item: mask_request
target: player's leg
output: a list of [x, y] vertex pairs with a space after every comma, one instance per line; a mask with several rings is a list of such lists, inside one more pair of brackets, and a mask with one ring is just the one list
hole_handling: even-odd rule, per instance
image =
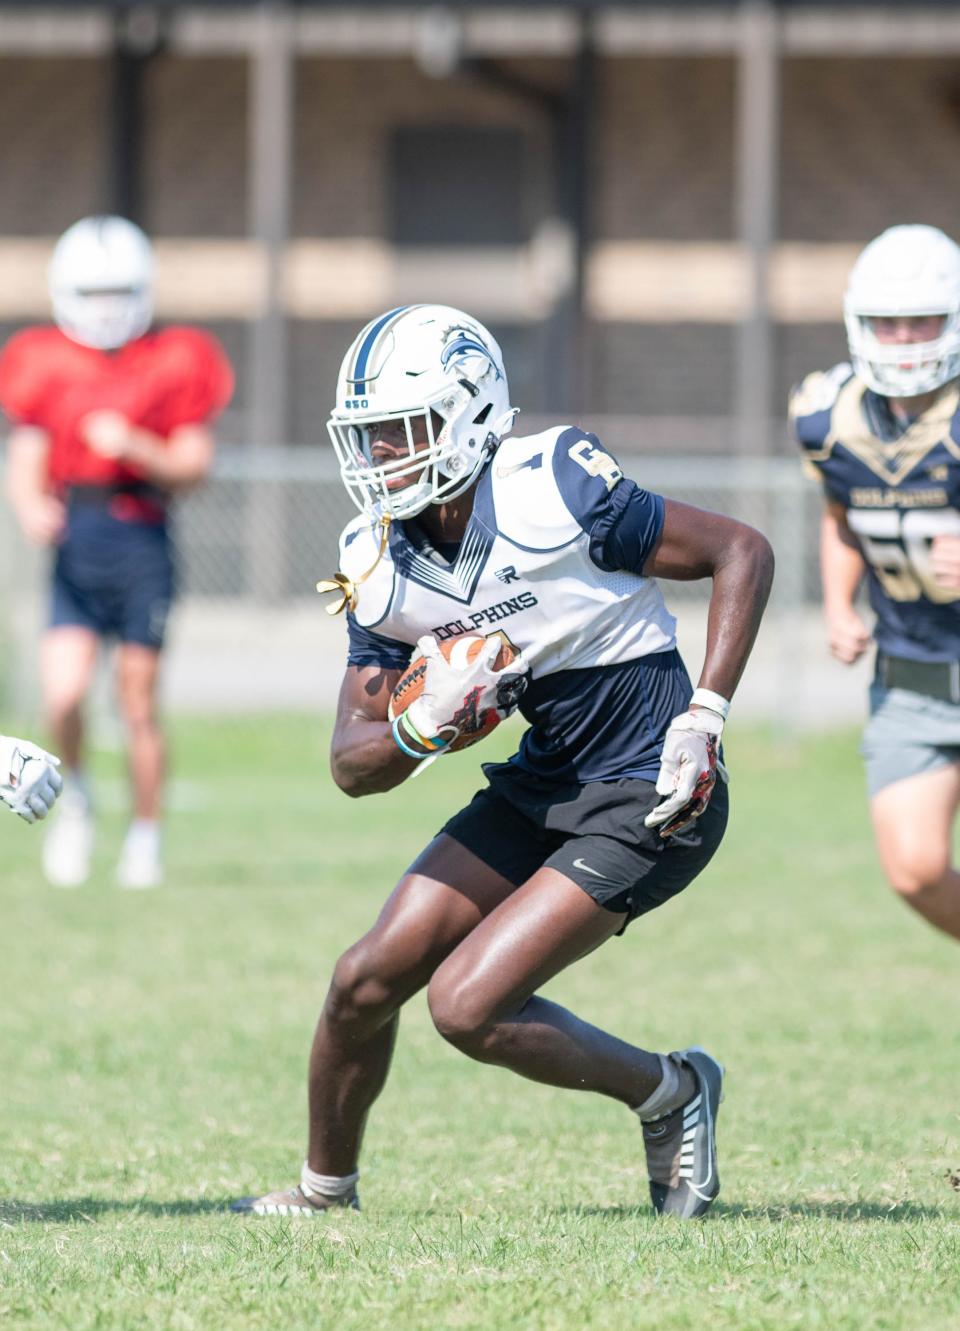
[[597, 1092], [615, 1098], [635, 1110], [643, 1126], [652, 1201], [656, 1210], [690, 1218], [703, 1214], [719, 1192], [714, 1123], [721, 1095], [722, 1067], [701, 1049], [689, 1049], [666, 1056], [637, 1047], [594, 1026], [533, 991], [619, 930], [629, 917], [598, 905], [573, 881], [553, 869], [544, 868], [477, 927], [436, 971], [428, 990], [431, 1013], [440, 1033], [464, 1053], [552, 1086]]
[[957, 810], [960, 805], [960, 762], [950, 762], [885, 786], [872, 796], [870, 805], [877, 846], [883, 870], [891, 885], [909, 905], [933, 925], [960, 941], [960, 875], [952, 864], [952, 833]]
[[65, 780], [64, 790], [43, 842], [42, 857], [45, 876], [54, 886], [73, 887], [82, 885], [88, 877], [93, 844], [93, 827], [89, 787], [84, 767], [84, 737], [83, 706], [92, 682], [98, 653], [99, 637], [92, 628], [76, 623], [54, 624], [44, 635], [40, 656], [41, 687], [46, 728], [51, 737], [51, 745], [62, 758]]
[[960, 705], [908, 690], [886, 688], [876, 681], [870, 690], [871, 714], [863, 735], [862, 752], [865, 762], [871, 812], [880, 860], [888, 881], [918, 913], [955, 938], [960, 938], [960, 879], [952, 864], [952, 830], [960, 798]]
[[355, 1183], [359, 1152], [367, 1114], [383, 1087], [389, 1069], [401, 1006], [425, 985], [441, 960], [496, 906], [517, 889], [514, 883], [443, 833], [433, 841], [398, 884], [371, 930], [343, 954], [337, 963], [314, 1036], [309, 1065], [309, 1138], [307, 1160], [301, 1184], [292, 1189], [245, 1200], [234, 1208], [264, 1214], [311, 1214], [332, 1204], [355, 1204]]
[[[636, 1110], [644, 1125], [654, 1207], [686, 1216], [702, 1215], [720, 1188], [715, 1159], [714, 1121], [720, 1097], [722, 1068], [701, 1050], [684, 1050], [667, 1058], [619, 1039], [536, 994], [544, 983], [620, 930], [632, 916], [655, 907], [690, 883], [711, 858], [723, 834], [727, 813], [726, 790], [720, 788], [700, 821], [666, 846], [644, 846], [642, 836], [633, 846], [595, 833], [566, 842], [544, 867], [479, 924], [439, 967], [429, 985], [428, 998], [437, 1029], [462, 1052], [547, 1084], [609, 1095]], [[643, 808], [612, 810], [617, 795], [604, 795], [601, 818], [628, 816], [621, 826], [642, 827]], [[628, 792], [635, 803], [657, 797], [638, 781]], [[588, 807], [595, 793], [587, 789], [584, 821], [596, 824], [597, 810]]]
[[94, 629], [78, 624], [61, 624], [48, 629], [43, 638], [40, 655], [43, 704], [46, 727], [68, 777], [82, 771], [83, 759], [83, 705], [92, 681], [97, 659], [99, 640]]
[[390, 896], [373, 928], [338, 960], [316, 1032], [311, 1055], [310, 1082], [311, 1129], [308, 1159], [312, 1168], [324, 1173], [354, 1170], [364, 1116], [381, 1088], [389, 1062], [399, 1008], [426, 984], [439, 963], [486, 915], [517, 888], [448, 836], [441, 835], [423, 853]]
[[554, 869], [543, 868], [481, 923], [440, 966], [429, 983], [428, 1000], [434, 1021], [443, 1036], [471, 1057], [508, 1067], [524, 1076], [559, 1087], [596, 1091], [635, 1106], [647, 1100], [662, 1076], [658, 1057], [593, 1027], [555, 1003], [535, 995], [535, 991], [561, 971], [618, 932], [628, 920], [628, 913], [608, 910], [597, 904], [574, 882]]
[[132, 819], [122, 847], [116, 873], [119, 885], [129, 888], [152, 888], [162, 882], [161, 822], [166, 766], [166, 747], [158, 707], [161, 654], [174, 591], [173, 564], [167, 532], [162, 528], [133, 527], [115, 532], [118, 556], [123, 555], [123, 571], [118, 574], [115, 589], [118, 619], [117, 632], [120, 641], [115, 662], [117, 700], [125, 732], [131, 790]]
[[134, 816], [139, 819], [158, 821], [161, 815], [163, 789], [166, 767], [166, 747], [158, 710], [158, 692], [160, 661], [160, 651], [132, 641], [118, 645], [116, 657], [116, 684], [118, 704], [127, 739]]
[[166, 764], [166, 748], [158, 710], [160, 650], [136, 642], [122, 642], [118, 647], [116, 657], [116, 687], [119, 710], [125, 731], [134, 818], [126, 835], [117, 870], [117, 877], [122, 886], [140, 888], [157, 886], [162, 881], [161, 838], [161, 813]]

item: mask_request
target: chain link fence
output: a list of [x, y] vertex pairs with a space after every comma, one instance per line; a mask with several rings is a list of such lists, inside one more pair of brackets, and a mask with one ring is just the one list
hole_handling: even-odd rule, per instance
[[[303, 708], [321, 710], [333, 707], [345, 657], [344, 621], [327, 616], [314, 584], [337, 569], [337, 535], [354, 511], [341, 485], [329, 448], [221, 449], [213, 478], [178, 503], [175, 521], [180, 597], [173, 620], [166, 672], [167, 705], [179, 710], [245, 713]], [[668, 458], [621, 456], [626, 473], [651, 490], [744, 520], [768, 534], [777, 555], [777, 574], [772, 601], [745, 684], [748, 708], [755, 716], [773, 716], [805, 695], [810, 719], [835, 717], [858, 705], [848, 679], [826, 659], [819, 620], [816, 542], [819, 496], [793, 460], [702, 457]], [[4, 711], [13, 718], [31, 719], [36, 715], [36, 652], [46, 610], [46, 554], [26, 549], [7, 510], [3, 517], [5, 630]], [[664, 584], [665, 596], [680, 619], [681, 645], [695, 673], [702, 652], [709, 582]], [[110, 705], [106, 682], [99, 693], [101, 711]]]
[[[273, 606], [313, 594], [315, 581], [336, 565], [338, 532], [356, 512], [342, 488], [332, 453], [327, 449], [223, 450], [212, 481], [179, 503], [176, 520], [182, 592], [189, 599], [229, 600]], [[690, 457], [674, 460], [620, 456], [625, 472], [646, 488], [690, 504], [738, 517], [768, 534], [778, 554], [778, 600], [795, 605], [817, 599], [818, 580], [815, 553], [809, 536], [819, 513], [818, 489], [803, 478], [799, 465], [791, 459]], [[675, 595], [682, 600], [705, 600], [709, 595], [708, 583], [678, 585]]]

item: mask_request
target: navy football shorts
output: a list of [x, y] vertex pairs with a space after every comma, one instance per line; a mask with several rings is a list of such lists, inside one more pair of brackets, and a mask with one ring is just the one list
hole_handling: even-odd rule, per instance
[[637, 778], [559, 786], [509, 763], [483, 765], [490, 785], [476, 794], [470, 804], [450, 819], [442, 830], [507, 880], [520, 885], [541, 867], [554, 868], [578, 884], [597, 904], [613, 912], [628, 914], [624, 926], [684, 890], [707, 865], [723, 838], [728, 816], [727, 786], [719, 777], [707, 810], [684, 831], [666, 840], [644, 825], [644, 818], [660, 800], [653, 782]]
[[126, 643], [135, 643], [159, 650], [162, 646], [174, 588], [173, 561], [166, 527], [120, 521], [98, 507], [71, 508], [67, 537], [57, 552], [53, 569], [50, 626], [80, 625], [105, 638], [115, 637]]

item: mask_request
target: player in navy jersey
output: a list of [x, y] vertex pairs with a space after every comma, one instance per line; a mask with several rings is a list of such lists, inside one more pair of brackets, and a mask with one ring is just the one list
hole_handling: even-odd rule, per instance
[[[772, 554], [764, 537], [740, 523], [663, 499], [631, 482], [594, 436], [563, 425], [526, 438], [509, 435], [514, 416], [499, 348], [486, 328], [456, 309], [425, 305], [392, 310], [363, 329], [344, 358], [330, 430], [344, 482], [361, 511], [341, 539], [341, 571], [332, 583], [348, 612], [349, 652], [332, 746], [333, 778], [352, 797], [390, 790], [449, 747], [476, 708], [520, 709], [530, 726], [510, 762], [486, 765], [487, 786], [450, 820], [402, 877], [374, 925], [338, 962], [314, 1038], [309, 1075], [310, 1129], [307, 1159], [295, 1188], [237, 1202], [238, 1211], [314, 1216], [335, 1205], [357, 1206], [358, 1157], [365, 1118], [387, 1077], [401, 1004], [426, 985], [433, 1022], [444, 1037], [465, 1054], [551, 1085], [603, 1093], [634, 1109], [642, 1123], [654, 1208], [688, 1217], [704, 1213], [719, 1190], [714, 1128], [723, 1068], [699, 1047], [659, 1055], [598, 1029], [537, 994], [549, 979], [688, 885], [714, 855], [727, 821], [727, 789], [715, 783], [724, 718], [756, 633], [772, 576]], [[675, 647], [674, 626], [653, 577], [713, 579], [706, 659], [695, 691]], [[427, 659], [423, 692], [391, 725], [387, 705], [403, 670], [417, 652]], [[445, 660], [438, 643], [464, 633], [485, 635], [490, 647], [460, 668]], [[500, 670], [493, 668], [504, 635], [521, 654]]]
[[934, 227], [913, 225], [890, 228], [866, 247], [853, 267], [844, 303], [851, 362], [806, 378], [792, 396], [791, 415], [807, 466], [822, 482], [825, 502], [821, 538], [821, 564], [828, 637], [832, 653], [840, 662], [853, 663], [868, 649], [871, 633], [855, 605], [858, 588], [866, 580], [877, 646], [876, 668], [863, 744], [872, 819], [881, 863], [891, 885], [929, 922], [960, 940], [960, 877], [952, 862], [952, 832], [960, 797], [960, 354], [960, 247]]

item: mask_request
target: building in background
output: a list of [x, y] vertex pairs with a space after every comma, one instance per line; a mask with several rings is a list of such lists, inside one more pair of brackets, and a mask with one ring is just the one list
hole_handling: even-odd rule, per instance
[[[772, 524], [798, 500], [773, 464], [785, 447], [786, 390], [810, 364], [837, 361], [846, 353], [838, 314], [845, 275], [864, 238], [895, 222], [918, 220], [960, 231], [955, 162], [960, 143], [960, 15], [950, 3], [620, 3], [404, 3], [220, 2], [38, 5], [0, 1], [0, 115], [15, 130], [0, 141], [0, 335], [45, 312], [45, 265], [52, 239], [74, 218], [104, 208], [131, 214], [157, 238], [160, 315], [203, 322], [221, 336], [238, 368], [238, 394], [222, 434], [239, 447], [217, 485], [191, 502], [184, 533], [189, 586], [197, 593], [270, 602], [308, 592], [343, 515], [343, 500], [326, 478], [325, 422], [342, 346], [372, 312], [415, 299], [446, 301], [470, 309], [494, 328], [514, 369], [514, 393], [531, 417], [562, 412], [599, 430], [613, 449], [640, 462], [712, 457], [718, 482], [732, 453], [745, 460], [758, 498], [731, 495], [700, 468], [694, 498]], [[791, 580], [797, 596], [816, 583], [799, 564]], [[800, 561], [793, 529], [778, 544]], [[277, 445], [317, 445], [281, 455]]]
[[[780, 421], [785, 391], [806, 365], [841, 347], [836, 318], [844, 273], [858, 244], [889, 223], [917, 218], [953, 230], [958, 190], [949, 170], [960, 145], [960, 17], [952, 6], [833, 4], [548, 4], [252, 3], [89, 5], [0, 5], [0, 87], [5, 123], [18, 127], [0, 146], [5, 186], [0, 203], [0, 316], [7, 326], [43, 313], [45, 245], [77, 216], [108, 207], [131, 212], [159, 238], [161, 298], [168, 315], [214, 321], [245, 373], [232, 431], [237, 440], [308, 443], [320, 440], [340, 345], [373, 310], [412, 299], [456, 300], [496, 326], [519, 373], [518, 396], [533, 411], [651, 419], [646, 430], [617, 423], [624, 446], [647, 450], [781, 447], [779, 428], [736, 430], [750, 410]], [[257, 323], [272, 314], [271, 345], [256, 367]]]

